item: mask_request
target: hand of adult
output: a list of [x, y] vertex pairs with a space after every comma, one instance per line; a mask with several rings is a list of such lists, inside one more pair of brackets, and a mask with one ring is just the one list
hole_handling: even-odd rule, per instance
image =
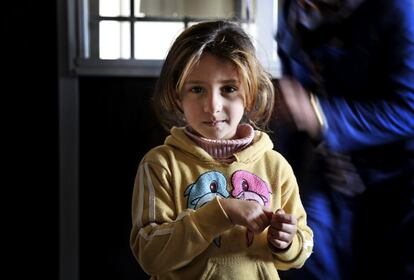
[[285, 77], [278, 80], [279, 85], [280, 93], [285, 104], [298, 130], [306, 131], [312, 138], [317, 139], [320, 137], [322, 127], [318, 120], [317, 115], [311, 103], [310, 96], [309, 92], [296, 80], [292, 78]]

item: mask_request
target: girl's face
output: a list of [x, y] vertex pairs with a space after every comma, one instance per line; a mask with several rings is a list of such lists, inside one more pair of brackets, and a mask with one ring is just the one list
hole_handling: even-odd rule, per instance
[[244, 89], [240, 79], [239, 73], [233, 63], [229, 61], [223, 61], [213, 55], [206, 53], [201, 58], [199, 62], [190, 73], [184, 83], [181, 95], [181, 100], [179, 101], [187, 122], [192, 128], [204, 138], [213, 139], [232, 139], [236, 134], [237, 128], [243, 116], [245, 107], [243, 99], [244, 93]]

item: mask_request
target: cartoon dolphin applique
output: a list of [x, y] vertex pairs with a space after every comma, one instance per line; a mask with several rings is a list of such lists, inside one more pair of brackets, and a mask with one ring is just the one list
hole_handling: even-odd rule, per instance
[[[250, 172], [242, 170], [240, 170], [233, 173], [231, 180], [233, 188], [231, 193], [234, 198], [240, 199], [244, 200], [255, 201], [261, 205], [266, 206], [269, 204], [269, 200], [271, 192], [270, 188], [266, 182], [256, 175]], [[254, 235], [251, 231], [247, 230], [246, 232], [247, 244], [248, 248], [252, 244]]]
[[[199, 176], [199, 178], [192, 184], [187, 187], [184, 193], [185, 196], [188, 196], [187, 207], [195, 210], [199, 208], [216, 197], [228, 198], [230, 195], [227, 189], [227, 182], [225, 177], [222, 173], [215, 171], [209, 171]], [[220, 247], [221, 243], [220, 237], [213, 239], [216, 246]]]

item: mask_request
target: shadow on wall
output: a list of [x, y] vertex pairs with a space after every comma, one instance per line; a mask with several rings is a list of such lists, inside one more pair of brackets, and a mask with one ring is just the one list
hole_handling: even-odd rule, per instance
[[158, 123], [150, 105], [150, 99], [156, 80], [155, 78], [126, 78], [86, 77], [80, 79], [80, 232], [80, 279], [141, 279], [146, 276], [134, 258], [129, 247], [129, 236], [131, 225], [131, 202], [134, 179], [139, 162], [143, 156], [150, 148], [163, 143], [166, 133]]

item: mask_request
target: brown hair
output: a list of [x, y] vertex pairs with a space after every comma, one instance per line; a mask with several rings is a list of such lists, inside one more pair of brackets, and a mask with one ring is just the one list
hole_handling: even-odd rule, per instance
[[204, 53], [209, 53], [225, 60], [231, 61], [235, 65], [241, 76], [245, 92], [244, 101], [246, 109], [244, 121], [251, 124], [256, 128], [265, 128], [273, 112], [274, 100], [274, 88], [269, 74], [264, 71], [256, 56], [254, 46], [250, 38], [241, 27], [234, 23], [219, 20], [202, 22], [192, 26], [182, 32], [174, 42], [170, 49], [163, 66], [154, 92], [153, 101], [155, 111], [163, 126], [168, 129], [175, 125], [183, 125], [183, 113], [178, 103], [183, 84], [195, 65]]

